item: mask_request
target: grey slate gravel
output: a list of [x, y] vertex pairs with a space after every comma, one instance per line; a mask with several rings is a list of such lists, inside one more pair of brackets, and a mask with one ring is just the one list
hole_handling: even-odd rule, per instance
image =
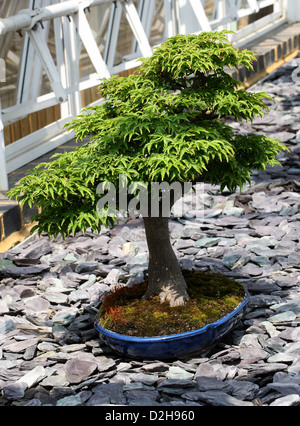
[[183, 218], [170, 218], [171, 239], [181, 265], [199, 270], [220, 272], [240, 281], [247, 287], [250, 299], [246, 315], [235, 330], [214, 348], [190, 359], [165, 361], [155, 360], [134, 360], [118, 356], [101, 341], [93, 326], [93, 322], [101, 301], [112, 286], [136, 282], [147, 276], [148, 257], [143, 224], [137, 219], [131, 219], [110, 231], [102, 229], [100, 235], [86, 234], [55, 241], [34, 235], [0, 257], [0, 406], [48, 406], [99, 406], [103, 405], [152, 406], [289, 406], [300, 405], [300, 226], [299, 222], [300, 188], [300, 151], [299, 124], [300, 90], [291, 79], [291, 73], [300, 63], [300, 57], [281, 67], [278, 78], [270, 76], [250, 90], [267, 92], [278, 97], [264, 118], [255, 118], [253, 124], [229, 122], [236, 130], [254, 134], [262, 132], [282, 137], [291, 151], [279, 155], [283, 168], [268, 168], [263, 172], [253, 172], [251, 186], [245, 186], [240, 193], [220, 193], [219, 188], [204, 184], [203, 221], [195, 217], [191, 200], [187, 197], [184, 202], [188, 209]]

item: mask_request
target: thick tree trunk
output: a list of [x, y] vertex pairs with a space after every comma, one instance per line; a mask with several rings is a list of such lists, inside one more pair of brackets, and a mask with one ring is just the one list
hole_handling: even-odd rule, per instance
[[149, 279], [148, 288], [144, 298], [147, 298], [152, 295], [159, 295], [162, 302], [169, 301], [170, 306], [177, 306], [184, 305], [189, 298], [187, 291], [187, 286], [179, 266], [179, 264], [171, 245], [168, 224], [169, 219], [166, 217], [145, 217], [144, 222], [149, 252], [149, 267], [148, 271]]

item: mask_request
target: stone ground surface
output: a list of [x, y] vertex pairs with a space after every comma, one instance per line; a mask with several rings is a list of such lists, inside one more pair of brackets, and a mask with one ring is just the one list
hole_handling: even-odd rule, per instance
[[245, 316], [236, 329], [211, 351], [189, 359], [164, 361], [134, 360], [118, 356], [102, 343], [93, 325], [101, 297], [116, 283], [135, 282], [144, 277], [147, 270], [147, 250], [143, 225], [137, 218], [122, 224], [110, 232], [105, 230], [99, 235], [88, 234], [55, 241], [34, 235], [0, 257], [0, 406], [39, 406], [43, 405], [70, 406], [124, 405], [129, 406], [251, 406], [255, 405], [276, 406], [300, 405], [300, 127], [300, 87], [297, 83], [297, 72], [300, 62], [300, 57], [276, 71], [253, 89], [266, 91], [275, 97], [275, 101], [265, 119], [255, 119], [253, 124], [232, 124], [237, 130], [249, 133], [263, 133], [283, 140], [290, 149], [289, 153], [280, 154], [281, 167], [268, 168], [264, 173], [253, 173], [253, 186], [243, 188], [242, 192], [220, 194], [218, 187], [206, 185], [202, 199], [204, 207], [204, 220], [196, 217], [192, 198], [186, 197], [184, 201], [188, 211], [183, 217], [170, 219], [171, 238], [182, 267], [221, 272], [239, 280], [246, 285], [250, 295], [250, 302]]

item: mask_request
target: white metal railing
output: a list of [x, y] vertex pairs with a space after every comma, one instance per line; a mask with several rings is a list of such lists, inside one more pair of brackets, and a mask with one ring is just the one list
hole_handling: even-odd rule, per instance
[[[82, 111], [81, 91], [99, 85], [99, 79], [131, 69], [138, 65], [137, 59], [142, 56], [146, 57], [152, 54], [150, 39], [156, 3], [160, 1], [163, 7], [164, 31], [161, 41], [178, 33], [182, 34], [224, 29], [233, 29], [237, 31], [233, 41], [239, 46], [284, 22], [286, 3], [295, 0], [112, 0], [29, 0], [30, 9], [22, 10], [17, 15], [0, 19], [0, 37], [15, 31], [22, 31], [24, 37], [23, 54], [19, 65], [20, 76], [17, 91], [17, 103], [0, 111], [0, 190], [8, 190], [7, 173], [15, 170], [67, 141], [72, 136], [63, 132], [63, 125]], [[5, 147], [2, 128], [21, 119], [25, 115], [39, 111], [60, 104], [61, 119]], [[105, 5], [107, 13], [103, 14], [105, 22], [106, 39], [104, 51], [101, 53], [87, 16], [87, 10], [92, 12]], [[123, 15], [134, 36], [131, 45], [131, 53], [124, 55], [119, 65], [114, 63], [117, 48], [121, 19]], [[239, 30], [237, 24], [240, 19], [258, 12], [268, 6], [273, 6], [273, 12]], [[80, 50], [83, 45], [94, 68], [94, 73], [81, 77], [79, 71]], [[55, 61], [46, 41], [50, 23], [53, 25], [55, 42]], [[40, 96], [40, 84], [42, 73], [46, 74], [51, 86], [51, 92]]]

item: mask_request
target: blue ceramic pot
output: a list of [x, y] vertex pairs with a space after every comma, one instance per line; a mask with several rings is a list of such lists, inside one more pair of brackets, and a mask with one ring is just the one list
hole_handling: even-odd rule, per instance
[[98, 322], [94, 324], [104, 342], [119, 354], [123, 356], [142, 359], [163, 359], [184, 358], [194, 356], [207, 350], [218, 342], [228, 333], [232, 330], [244, 315], [248, 301], [248, 294], [237, 308], [216, 322], [208, 324], [202, 328], [188, 332], [170, 335], [153, 337], [139, 337], [122, 335], [107, 330], [101, 327]]

